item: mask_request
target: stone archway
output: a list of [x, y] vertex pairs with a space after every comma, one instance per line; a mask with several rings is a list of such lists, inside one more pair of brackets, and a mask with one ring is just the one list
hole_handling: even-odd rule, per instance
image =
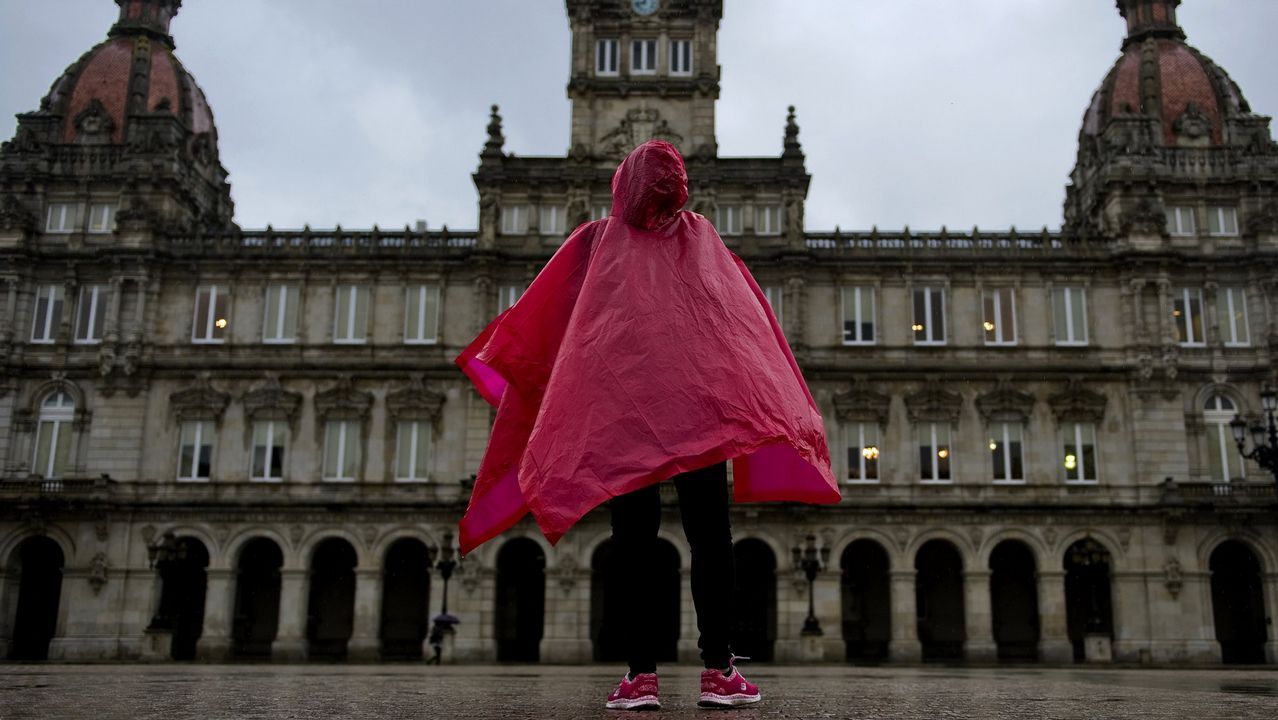
[[873, 540], [860, 539], [847, 546], [841, 556], [841, 585], [842, 631], [848, 661], [881, 661], [887, 659], [891, 635], [891, 615], [890, 564], [889, 557], [883, 546]]
[[538, 662], [540, 658], [540, 645], [544, 630], [545, 594], [545, 555], [538, 542], [525, 538], [516, 538], [504, 543], [497, 556], [495, 623], [495, 635], [497, 642], [497, 660], [504, 662]]
[[[591, 603], [591, 635], [595, 660], [601, 662], [626, 662], [622, 633], [626, 630], [626, 619], [622, 614], [621, 592], [618, 586], [620, 568], [611, 562], [613, 544], [610, 538], [599, 545], [592, 556]], [[653, 589], [654, 604], [650, 611], [655, 614], [654, 625], [658, 634], [656, 644], [656, 661], [661, 662], [677, 661], [680, 630], [681, 561], [677, 550], [668, 541], [658, 538], [654, 546], [653, 571], [649, 584]]]
[[1088, 537], [1074, 543], [1067, 549], [1064, 557], [1065, 583], [1068, 636], [1073, 646], [1075, 661], [1086, 660], [1086, 644], [1088, 637], [1103, 638], [1112, 642], [1113, 624], [1111, 586], [1112, 557], [1108, 550], [1096, 540]]
[[321, 541], [312, 553], [308, 587], [306, 635], [308, 659], [345, 660], [349, 640], [353, 632], [354, 612], [356, 552], [347, 540], [337, 537], [330, 537]]
[[733, 597], [734, 624], [731, 643], [732, 652], [761, 662], [769, 662], [773, 660], [777, 621], [777, 600], [776, 559], [771, 547], [762, 540], [747, 538], [734, 544], [736, 586]]
[[190, 536], [177, 538], [173, 558], [160, 563], [157, 569], [161, 580], [161, 589], [159, 605], [149, 627], [171, 631], [170, 656], [172, 660], [191, 660], [195, 658], [197, 641], [202, 634], [207, 584], [208, 551], [200, 540]]
[[383, 586], [380, 637], [380, 653], [383, 660], [420, 660], [423, 656], [422, 646], [429, 629], [429, 600], [431, 584], [429, 551], [425, 543], [415, 538], [403, 538], [393, 543], [386, 552], [382, 570]]
[[61, 547], [54, 541], [45, 536], [34, 536], [26, 539], [13, 551], [9, 565], [12, 583], [16, 580], [17, 604], [10, 636], [9, 660], [44, 660], [48, 658], [49, 645], [56, 632], [64, 564], [65, 560]]
[[1227, 664], [1265, 663], [1265, 645], [1269, 637], [1266, 615], [1261, 564], [1255, 553], [1244, 542], [1230, 540], [1223, 543], [1212, 552], [1209, 561], [1213, 615], [1216, 637], [1220, 644], [1223, 662]]
[[920, 548], [915, 558], [916, 578], [916, 603], [918, 634], [924, 660], [942, 660], [961, 659], [966, 636], [963, 567], [961, 556], [957, 548], [950, 542], [938, 539], [929, 541]]
[[1036, 562], [1032, 551], [1023, 541], [1005, 540], [996, 546], [990, 556], [990, 597], [994, 637], [1000, 660], [1032, 661], [1037, 659], [1040, 633]]
[[270, 538], [258, 537], [247, 541], [240, 552], [236, 572], [235, 606], [232, 628], [232, 655], [239, 658], [269, 658], [278, 627], [280, 604], [282, 553], [278, 545]]

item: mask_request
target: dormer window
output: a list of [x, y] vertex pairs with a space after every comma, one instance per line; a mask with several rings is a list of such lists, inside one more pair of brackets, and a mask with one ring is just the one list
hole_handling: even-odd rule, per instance
[[656, 59], [657, 43], [655, 39], [642, 39], [632, 41], [631, 73], [636, 75], [647, 74], [656, 74]]
[[670, 40], [670, 74], [674, 76], [687, 76], [692, 74], [691, 40]]
[[616, 76], [618, 72], [618, 41], [614, 39], [601, 39], [596, 42], [596, 76]]

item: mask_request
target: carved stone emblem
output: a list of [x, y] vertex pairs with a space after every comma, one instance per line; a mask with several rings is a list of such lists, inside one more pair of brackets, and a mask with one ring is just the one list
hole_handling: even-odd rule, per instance
[[170, 405], [179, 420], [219, 420], [230, 399], [228, 394], [214, 389], [211, 385], [209, 373], [201, 373], [191, 387], [170, 394]]
[[1179, 593], [1183, 585], [1183, 573], [1180, 563], [1174, 557], [1168, 561], [1164, 567], [1165, 578], [1164, 583], [1165, 586], [1174, 599], [1178, 598]]
[[109, 142], [115, 127], [115, 123], [109, 115], [100, 100], [94, 98], [85, 109], [78, 113], [74, 120], [74, 124], [76, 128], [76, 142], [86, 144], [101, 144]]
[[102, 587], [106, 584], [107, 580], [108, 567], [105, 553], [99, 552], [95, 554], [90, 563], [89, 573], [87, 579], [92, 588], [95, 595], [99, 593]]
[[621, 160], [634, 148], [644, 142], [654, 139], [665, 140], [677, 146], [683, 143], [683, 137], [671, 129], [667, 120], [662, 118], [658, 110], [651, 108], [635, 108], [628, 111], [616, 127], [601, 137], [598, 144], [599, 156]]
[[1212, 129], [1211, 120], [1203, 113], [1196, 103], [1190, 102], [1182, 114], [1173, 122], [1173, 129], [1177, 135], [1183, 138], [1194, 140], [1207, 137]]

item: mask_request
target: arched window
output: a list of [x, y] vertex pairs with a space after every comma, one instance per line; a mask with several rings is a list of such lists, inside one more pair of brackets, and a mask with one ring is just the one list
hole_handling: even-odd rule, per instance
[[69, 394], [60, 390], [52, 393], [41, 403], [39, 414], [34, 458], [32, 465], [33, 472], [46, 478], [61, 478], [71, 464], [71, 427], [75, 411], [75, 403]]
[[1209, 397], [1203, 408], [1204, 426], [1206, 430], [1207, 456], [1207, 470], [1213, 480], [1219, 482], [1242, 481], [1245, 476], [1241, 457], [1234, 444], [1229, 424], [1237, 416], [1237, 408], [1231, 399], [1219, 394]]

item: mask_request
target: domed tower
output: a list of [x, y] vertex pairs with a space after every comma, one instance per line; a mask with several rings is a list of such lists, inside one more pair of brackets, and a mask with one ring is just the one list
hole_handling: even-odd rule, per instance
[[1254, 229], [1273, 221], [1278, 150], [1270, 135], [1270, 118], [1253, 113], [1238, 86], [1221, 67], [1188, 44], [1175, 15], [1181, 0], [1117, 0], [1118, 11], [1128, 24], [1121, 55], [1094, 95], [1083, 119], [1077, 160], [1065, 202], [1065, 226], [1076, 233], [1121, 239], [1137, 245], [1197, 246], [1247, 236], [1247, 221]]
[[114, 234], [123, 243], [142, 242], [153, 233], [180, 233], [225, 229], [233, 225], [233, 206], [226, 172], [219, 160], [216, 126], [204, 93], [175, 55], [169, 28], [182, 0], [114, 0], [121, 7], [118, 21], [110, 28], [107, 39], [89, 50], [56, 80], [36, 111], [19, 115], [16, 137], [0, 146], [0, 233], [38, 233], [84, 238]]

